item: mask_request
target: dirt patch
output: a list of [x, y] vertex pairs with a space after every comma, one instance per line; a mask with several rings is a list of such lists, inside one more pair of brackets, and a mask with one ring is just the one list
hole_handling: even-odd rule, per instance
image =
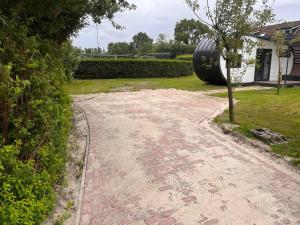
[[111, 90], [111, 92], [126, 92], [139, 91], [143, 89], [153, 89], [153, 83], [148, 81], [144, 81], [146, 82], [142, 82], [135, 84], [129, 84], [131, 83], [124, 85], [126, 86], [120, 87], [116, 87]]

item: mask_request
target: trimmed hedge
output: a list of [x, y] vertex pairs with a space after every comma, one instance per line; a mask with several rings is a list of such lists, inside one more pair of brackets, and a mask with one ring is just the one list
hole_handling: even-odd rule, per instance
[[74, 76], [75, 78], [84, 79], [100, 79], [123, 78], [137, 78], [172, 77], [177, 77], [181, 76], [190, 75], [193, 73], [192, 63], [190, 62], [174, 60], [145, 59], [85, 59], [81, 61], [79, 66]]
[[189, 61], [193, 61], [193, 55], [178, 55], [176, 58], [176, 60]]

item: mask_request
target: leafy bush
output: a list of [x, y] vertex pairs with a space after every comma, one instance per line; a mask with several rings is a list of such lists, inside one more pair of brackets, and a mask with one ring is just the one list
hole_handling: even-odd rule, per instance
[[143, 59], [88, 59], [86, 60], [82, 60], [75, 74], [75, 78], [86, 79], [98, 79], [121, 78], [138, 78], [161, 77], [176, 77], [180, 76], [189, 75], [193, 73], [192, 64], [189, 62], [174, 60]]
[[79, 64], [80, 60], [80, 50], [79, 50], [72, 46], [73, 45], [69, 42], [65, 42], [62, 46], [61, 50], [62, 54], [62, 58], [65, 70], [65, 75], [67, 80], [70, 81], [73, 79], [74, 72], [77, 68]]
[[70, 104], [70, 99], [63, 89], [63, 84], [72, 72], [70, 68], [76, 64], [72, 54], [68, 54], [67, 46], [58, 47], [56, 43], [48, 40], [43, 40], [36, 36], [28, 36], [28, 29], [24, 26], [2, 17], [0, 21], [0, 149], [0, 224], [40, 224], [51, 211], [55, 201], [54, 186], [62, 181], [67, 160], [67, 141], [71, 115]]
[[50, 174], [45, 170], [38, 172], [35, 171], [34, 166], [34, 161], [23, 162], [17, 159], [20, 152], [20, 148], [16, 146], [11, 145], [0, 148], [0, 181], [1, 185], [0, 200], [0, 218], [1, 224], [30, 224], [34, 221], [38, 223], [43, 220], [45, 214], [52, 210], [54, 198], [54, 193], [52, 189]]
[[193, 61], [193, 55], [180, 55], [175, 58], [178, 60], [189, 61]]

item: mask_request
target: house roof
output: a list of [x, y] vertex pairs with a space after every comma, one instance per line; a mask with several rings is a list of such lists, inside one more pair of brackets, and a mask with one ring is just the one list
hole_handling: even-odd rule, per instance
[[252, 35], [253, 36], [262, 39], [270, 40], [273, 35], [279, 30], [284, 30], [291, 29], [292, 33], [291, 35], [294, 37], [296, 36], [300, 36], [300, 21], [295, 21], [291, 22], [288, 22], [277, 24], [266, 26], [260, 28], [255, 31]]

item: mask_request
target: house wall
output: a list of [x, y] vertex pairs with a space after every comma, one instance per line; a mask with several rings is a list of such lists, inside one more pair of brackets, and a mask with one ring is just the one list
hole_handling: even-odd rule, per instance
[[[244, 54], [243, 57], [242, 64], [241, 68], [233, 69], [232, 70], [231, 69], [233, 82], [238, 83], [249, 83], [254, 82], [255, 72], [255, 65], [247, 65], [247, 62], [252, 59], [256, 59], [257, 50], [258, 48], [267, 49], [272, 49], [272, 58], [270, 74], [270, 81], [275, 81], [278, 79], [278, 75], [279, 67], [278, 69], [279, 60], [276, 54], [275, 49], [276, 49], [274, 44], [270, 41], [260, 39], [251, 37], [252, 40], [260, 44], [255, 47], [254, 47], [251, 53], [252, 54]], [[280, 58], [282, 74], [285, 75], [286, 71], [287, 58]], [[223, 57], [221, 57], [220, 62], [221, 70], [225, 77], [226, 77], [226, 63]], [[288, 74], [291, 72], [294, 58], [293, 55], [289, 58]]]

